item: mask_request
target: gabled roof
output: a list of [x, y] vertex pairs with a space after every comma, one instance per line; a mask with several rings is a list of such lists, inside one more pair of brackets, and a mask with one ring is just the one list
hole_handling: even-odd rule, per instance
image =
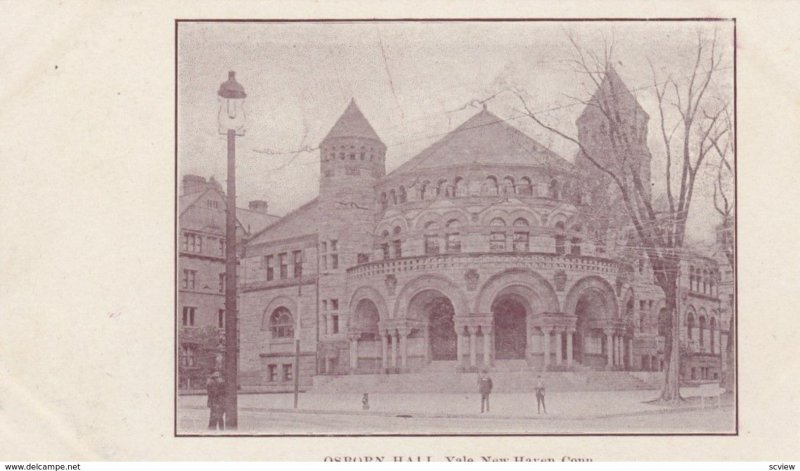
[[348, 137], [358, 137], [370, 139], [382, 142], [377, 134], [358, 107], [353, 98], [346, 109], [323, 140], [323, 142], [331, 138]]
[[532, 166], [551, 166], [555, 168], [568, 169], [573, 168], [572, 164], [494, 114], [484, 109], [438, 141], [390, 173], [390, 176], [416, 171], [470, 165], [509, 165]]
[[591, 98], [578, 120], [579, 121], [588, 112], [597, 108], [599, 104], [613, 99], [618, 107], [621, 111], [630, 110], [638, 114], [640, 113], [649, 116], [641, 106], [636, 98], [621, 78], [614, 67], [609, 64], [600, 85]]
[[318, 197], [295, 209], [260, 231], [253, 234], [248, 240], [249, 245], [257, 244], [262, 242], [317, 233], [318, 229]]
[[[246, 233], [252, 233], [261, 231], [276, 221], [280, 220], [279, 216], [253, 211], [247, 208], [237, 208], [236, 213], [237, 224]], [[213, 193], [221, 199], [222, 203], [222, 207], [216, 210], [222, 212], [221, 221], [224, 226], [225, 219], [224, 213], [227, 201], [224, 194], [214, 185], [209, 185], [206, 190], [183, 195], [179, 197], [178, 213], [179, 217], [184, 215], [187, 211], [200, 201], [204, 199], [207, 194]]]

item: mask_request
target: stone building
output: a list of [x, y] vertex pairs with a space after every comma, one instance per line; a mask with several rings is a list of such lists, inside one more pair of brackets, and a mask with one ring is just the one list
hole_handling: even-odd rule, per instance
[[[215, 365], [216, 355], [222, 351], [219, 340], [224, 332], [225, 302], [224, 298], [226, 201], [221, 186], [213, 177], [209, 180], [197, 175], [184, 175], [182, 182], [182, 193], [179, 198], [178, 231], [178, 338], [179, 386], [183, 388], [204, 387], [205, 377]], [[268, 214], [266, 201], [251, 201], [248, 208], [237, 208], [237, 233], [242, 239], [252, 232], [258, 231], [277, 220], [277, 216]]]
[[[388, 175], [385, 171], [386, 146], [353, 101], [321, 142], [319, 196], [251, 237], [243, 250], [241, 287], [241, 374], [243, 386], [265, 390], [286, 390], [291, 386], [295, 339], [300, 339], [300, 380], [302, 388], [309, 388], [317, 375], [400, 374], [433, 370], [472, 371], [482, 368], [528, 371], [658, 370], [663, 367], [664, 339], [659, 333], [659, 314], [663, 309], [663, 299], [644, 258], [634, 261], [626, 254], [625, 222], [614, 209], [613, 194], [580, 155], [574, 163], [560, 157], [485, 108]], [[714, 260], [699, 257], [686, 260], [686, 317], [684, 336], [693, 355], [690, 370], [693, 378], [712, 378], [718, 373], [720, 323]], [[647, 115], [614, 71], [601, 85], [626, 94], [629, 123], [641, 142], [639, 164], [649, 180], [650, 155], [646, 145]], [[581, 141], [601, 151], [603, 144], [603, 121], [588, 108], [577, 121]]]

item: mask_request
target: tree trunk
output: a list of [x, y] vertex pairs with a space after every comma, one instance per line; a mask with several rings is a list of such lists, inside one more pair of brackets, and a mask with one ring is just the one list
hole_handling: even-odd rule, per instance
[[661, 401], [676, 403], [681, 400], [680, 393], [680, 379], [679, 375], [680, 367], [680, 351], [679, 342], [680, 338], [679, 321], [679, 316], [676, 308], [677, 304], [677, 286], [673, 280], [672, 286], [667, 289], [662, 288], [665, 293], [665, 307], [669, 317], [669, 321], [665, 326], [665, 356], [664, 384], [661, 395]]
[[736, 386], [735, 341], [736, 336], [735, 329], [735, 322], [734, 318], [735, 314], [732, 314], [730, 320], [729, 331], [727, 340], [726, 351], [725, 371], [723, 373], [721, 387], [725, 389], [728, 392], [734, 392]]

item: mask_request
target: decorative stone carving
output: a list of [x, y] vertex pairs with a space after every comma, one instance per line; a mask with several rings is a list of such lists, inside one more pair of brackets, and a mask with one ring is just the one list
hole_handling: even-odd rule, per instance
[[556, 290], [562, 293], [565, 289], [567, 278], [566, 272], [563, 270], [556, 270], [554, 277], [554, 281]]
[[393, 274], [388, 274], [385, 279], [385, 283], [387, 288], [388, 293], [390, 296], [394, 296], [397, 284], [397, 280], [395, 275]]
[[478, 271], [474, 269], [470, 269], [466, 271], [464, 276], [466, 283], [468, 291], [474, 291], [477, 287], [479, 276]]

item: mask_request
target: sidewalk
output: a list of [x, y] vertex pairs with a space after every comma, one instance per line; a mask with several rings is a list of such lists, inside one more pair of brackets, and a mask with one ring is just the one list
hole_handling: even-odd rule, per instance
[[[376, 393], [370, 395], [370, 411], [363, 411], [361, 405], [361, 394], [326, 394], [304, 393], [300, 395], [298, 409], [293, 409], [293, 398], [291, 394], [239, 395], [239, 410], [323, 415], [411, 416], [425, 418], [548, 419], [582, 420], [679, 412], [701, 409], [698, 405], [691, 403], [678, 408], [646, 403], [658, 397], [659, 391], [640, 391], [601, 391], [552, 393], [546, 399], [549, 414], [537, 414], [535, 395], [528, 393], [496, 393], [491, 396], [491, 413], [480, 414], [480, 396], [476, 394], [384, 394]], [[181, 396], [178, 400], [178, 410], [195, 409], [206, 409], [206, 396]]]

